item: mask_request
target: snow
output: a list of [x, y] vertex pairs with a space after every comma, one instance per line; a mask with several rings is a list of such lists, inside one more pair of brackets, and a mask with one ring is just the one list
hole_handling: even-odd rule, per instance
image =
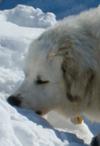
[[[37, 115], [32, 111], [24, 109], [15, 109], [9, 105], [8, 104], [8, 103], [0, 99], [0, 115], [2, 115], [0, 118], [0, 146], [28, 146], [26, 145], [31, 146], [66, 146], [81, 145], [86, 146], [84, 145], [82, 140], [78, 138], [73, 134], [63, 131], [54, 129], [46, 120]], [[84, 131], [88, 129], [86, 125], [83, 123], [81, 126], [83, 127]], [[90, 133], [87, 134], [85, 131], [85, 136], [90, 136]], [[20, 112], [18, 114], [17, 110]], [[77, 126], [76, 128], [78, 128], [77, 132], [79, 129]], [[75, 126], [74, 128], [75, 130]]]
[[52, 13], [48, 12], [46, 13], [42, 13], [44, 12], [40, 9], [39, 8], [35, 9], [32, 7], [31, 6], [28, 10], [27, 7], [27, 6], [22, 5], [18, 5], [18, 6], [11, 10], [5, 10], [5, 12], [7, 20], [8, 21], [12, 22], [20, 26], [31, 27], [39, 27], [43, 28], [41, 27], [45, 28], [50, 26], [54, 24], [55, 22], [56, 24], [56, 16]]
[[[45, 30], [44, 25], [45, 27], [49, 27], [54, 24], [55, 24], [55, 21], [52, 21], [52, 16], [54, 16], [50, 14], [49, 21], [51, 21], [48, 26], [48, 18], [46, 21], [45, 16], [47, 14], [43, 13], [40, 9], [32, 9], [32, 7], [20, 6], [20, 5], [14, 9], [10, 10], [0, 11], [0, 98], [0, 146], [86, 146], [86, 144], [89, 144], [93, 136], [93, 134], [91, 133], [97, 130], [99, 126], [99, 125], [95, 124], [96, 125], [96, 129], [92, 129], [94, 125], [93, 125], [88, 121], [88, 125], [84, 122], [80, 125], [74, 125], [69, 121], [66, 122], [66, 130], [59, 128], [61, 129], [54, 128], [48, 121], [43, 118], [37, 115], [32, 111], [27, 109], [23, 109], [11, 107], [6, 101], [6, 98], [12, 93], [16, 90], [23, 80], [24, 79], [23, 66], [24, 59], [26, 54], [28, 50], [28, 47], [32, 40], [38, 37]], [[29, 20], [26, 26], [26, 17], [31, 16], [30, 12], [32, 12], [34, 19], [32, 20], [34, 25], [32, 26], [31, 20], [30, 17], [27, 19]], [[36, 29], [37, 23], [37, 19], [34, 18], [40, 13], [42, 13], [41, 17], [39, 15], [38, 20], [38, 26]], [[45, 24], [40, 23], [41, 18], [44, 19], [42, 22]], [[18, 19], [16, 15], [18, 11], [19, 15]], [[24, 17], [23, 13], [27, 15]], [[57, 124], [58, 120], [56, 123], [56, 127], [58, 125]], [[92, 132], [91, 132], [89, 128], [90, 127], [92, 131]], [[57, 116], [56, 119], [57, 121]], [[54, 117], [53, 120], [55, 119]]]

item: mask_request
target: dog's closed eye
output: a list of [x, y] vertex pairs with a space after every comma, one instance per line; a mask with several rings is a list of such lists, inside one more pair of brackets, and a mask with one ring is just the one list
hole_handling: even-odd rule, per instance
[[37, 76], [36, 84], [38, 85], [45, 84], [49, 83], [49, 80], [44, 80], [39, 76]]

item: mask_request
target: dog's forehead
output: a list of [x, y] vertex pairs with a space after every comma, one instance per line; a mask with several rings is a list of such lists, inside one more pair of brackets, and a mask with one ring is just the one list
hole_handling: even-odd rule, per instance
[[[60, 71], [57, 70], [61, 70], [61, 66], [62, 60], [61, 56], [57, 56], [56, 57], [55, 52], [57, 52], [58, 48], [58, 44], [56, 35], [54, 31], [53, 30], [49, 30], [51, 31], [48, 31], [44, 33], [37, 39], [32, 42], [29, 49], [28, 55], [26, 57], [25, 66], [25, 70], [23, 71], [30, 73], [28, 72], [32, 73], [36, 74], [35, 75], [40, 73], [43, 72], [43, 74], [47, 72], [47, 74], [49, 74], [53, 72], [55, 74], [59, 74]], [[60, 45], [59, 46], [60, 48]]]
[[34, 49], [30, 51], [34, 51], [30, 53], [26, 61], [25, 68], [25, 70], [24, 70], [27, 75], [28, 73], [29, 78], [33, 79], [34, 78], [35, 80], [38, 75], [42, 76], [43, 79], [47, 79], [56, 80], [57, 78], [59, 79], [61, 67], [61, 58], [58, 56], [49, 56], [50, 51], [48, 50], [43, 49], [39, 48], [34, 48], [36, 49], [32, 48]]

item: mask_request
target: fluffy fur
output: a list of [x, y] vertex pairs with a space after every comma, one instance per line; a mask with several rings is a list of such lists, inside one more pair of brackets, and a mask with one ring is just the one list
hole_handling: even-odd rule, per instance
[[25, 69], [24, 68], [25, 74], [25, 79], [23, 83], [19, 89], [14, 93], [14, 97], [20, 97], [21, 101], [21, 106], [30, 108], [36, 111], [40, 111], [44, 114], [50, 110], [54, 110], [58, 111], [63, 114], [67, 117], [72, 117], [78, 114], [84, 113], [89, 116], [89, 118], [96, 121], [100, 121], [100, 8], [90, 10], [79, 15], [70, 17], [60, 22], [45, 32], [37, 39], [30, 44], [29, 52], [26, 58]]

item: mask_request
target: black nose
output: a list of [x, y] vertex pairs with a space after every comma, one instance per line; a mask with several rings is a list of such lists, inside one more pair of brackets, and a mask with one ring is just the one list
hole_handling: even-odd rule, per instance
[[15, 96], [11, 95], [13, 96], [8, 97], [8, 99], [7, 100], [10, 105], [15, 106], [21, 106], [21, 99], [19, 97]]

